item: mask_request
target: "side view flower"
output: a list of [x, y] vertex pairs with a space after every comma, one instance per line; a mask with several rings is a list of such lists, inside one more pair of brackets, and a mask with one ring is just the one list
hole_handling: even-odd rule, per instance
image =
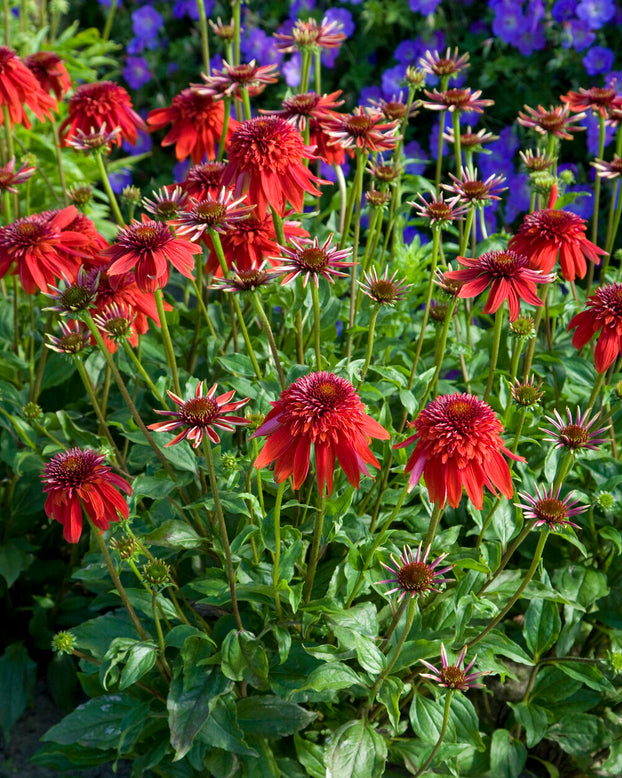
[[252, 437], [266, 436], [267, 440], [254, 464], [258, 469], [275, 462], [274, 478], [279, 484], [292, 474], [294, 489], [300, 488], [306, 479], [310, 465], [311, 445], [314, 449], [319, 492], [326, 483], [328, 495], [332, 492], [335, 457], [338, 460], [351, 486], [358, 487], [361, 474], [369, 475], [367, 464], [380, 468], [379, 463], [369, 447], [372, 438], [387, 440], [390, 435], [380, 424], [364, 413], [364, 406], [351, 383], [331, 373], [322, 371], [299, 378], [281, 394], [262, 424]]
[[128, 482], [111, 471], [110, 467], [103, 465], [104, 456], [91, 449], [82, 449], [77, 447], [67, 451], [58, 453], [47, 463], [41, 476], [44, 483], [43, 491], [48, 495], [44, 507], [47, 516], [60, 522], [63, 526], [63, 534], [66, 542], [75, 543], [79, 541], [82, 529], [82, 512], [83, 508], [95, 526], [102, 530], [109, 530], [109, 523], [118, 521], [120, 517], [127, 519], [129, 515], [129, 509], [126, 501], [119, 491], [131, 496], [132, 489]]
[[549, 490], [535, 486], [535, 495], [522, 492], [518, 495], [524, 502], [516, 504], [522, 509], [525, 519], [535, 519], [534, 527], [548, 526], [553, 531], [566, 526], [578, 527], [569, 518], [577, 515], [587, 510], [587, 506], [577, 506], [578, 500], [573, 499], [574, 491], [567, 495], [564, 499], [560, 499], [561, 486], [555, 491], [552, 485]]
[[440, 669], [424, 660], [420, 660], [423, 665], [431, 671], [430, 673], [421, 673], [421, 677], [427, 678], [450, 690], [457, 690], [465, 692], [473, 688], [483, 688], [484, 684], [476, 682], [478, 678], [491, 673], [490, 671], [469, 673], [477, 658], [477, 654], [466, 667], [462, 668], [462, 664], [466, 656], [467, 646], [465, 645], [461, 651], [454, 664], [449, 664], [449, 662], [444, 644], [441, 643], [441, 659], [442, 665]]
[[155, 410], [159, 415], [172, 416], [172, 420], [151, 424], [148, 428], [158, 432], [171, 432], [183, 428], [166, 446], [170, 446], [187, 439], [196, 448], [200, 445], [205, 434], [215, 445], [221, 441], [216, 429], [234, 431], [235, 426], [246, 425], [248, 420], [230, 413], [247, 404], [250, 398], [231, 402], [235, 390], [216, 396], [217, 387], [216, 383], [205, 394], [203, 380], [196, 387], [195, 397], [185, 401], [170, 391], [166, 392], [179, 408], [179, 411]]
[[573, 345], [579, 350], [586, 345], [595, 333], [600, 331], [595, 350], [595, 365], [598, 373], [603, 373], [612, 365], [616, 358], [622, 351], [622, 284], [615, 283], [601, 286], [587, 299], [586, 310], [575, 315], [568, 324], [568, 331], [575, 329], [572, 340]]

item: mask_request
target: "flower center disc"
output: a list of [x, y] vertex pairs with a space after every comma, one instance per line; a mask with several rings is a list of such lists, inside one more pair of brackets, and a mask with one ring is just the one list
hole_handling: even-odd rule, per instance
[[301, 252], [300, 259], [302, 265], [310, 271], [319, 271], [325, 268], [328, 263], [328, 258], [325, 251], [317, 247], [311, 247], [305, 249]]
[[375, 297], [380, 300], [386, 302], [390, 302], [394, 300], [396, 296], [395, 286], [391, 283], [383, 280], [380, 280], [372, 285], [372, 291]]
[[563, 427], [560, 431], [560, 438], [567, 441], [567, 445], [571, 448], [579, 448], [589, 441], [589, 431], [580, 425], [573, 424]]
[[368, 116], [360, 115], [356, 115], [348, 118], [348, 127], [352, 134], [362, 136], [366, 134], [372, 126], [372, 121]]
[[566, 518], [566, 507], [562, 501], [552, 498], [539, 500], [536, 506], [536, 510], [540, 518], [552, 524], [558, 523]]
[[430, 586], [434, 577], [434, 573], [430, 566], [422, 562], [412, 562], [404, 565], [397, 573], [397, 580], [401, 587], [408, 591], [420, 593], [425, 592]]
[[460, 689], [465, 682], [466, 678], [464, 671], [453, 664], [452, 666], [445, 667], [440, 670], [440, 674], [443, 681], [449, 689]]
[[219, 407], [216, 402], [206, 397], [194, 398], [186, 402], [183, 407], [182, 412], [184, 419], [188, 424], [200, 426], [206, 426], [217, 418], [219, 411]]
[[216, 224], [220, 222], [226, 214], [226, 210], [225, 206], [218, 202], [211, 202], [210, 201], [199, 203], [195, 209], [195, 214], [200, 220], [208, 224]]

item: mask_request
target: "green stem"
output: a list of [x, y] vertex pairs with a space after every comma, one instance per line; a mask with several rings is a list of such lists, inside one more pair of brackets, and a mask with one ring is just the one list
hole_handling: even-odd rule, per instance
[[459, 248], [458, 256], [464, 256], [468, 243], [474, 219], [476, 208], [474, 207], [470, 207], [467, 213], [466, 219]]
[[162, 290], [159, 288], [155, 290], [154, 295], [159, 318], [163, 345], [168, 366], [171, 372], [174, 390], [177, 395], [181, 398], [181, 388], [179, 380], [175, 353], [167, 323], [165, 310], [164, 310]]
[[319, 291], [313, 279], [310, 284], [314, 313], [314, 339], [317, 370], [320, 371], [322, 362], [321, 349], [321, 317], [319, 299]]
[[461, 145], [460, 122], [460, 112], [455, 110], [452, 114], [454, 137], [454, 146], [456, 161], [456, 176], [461, 182], [462, 178], [462, 164]]
[[228, 95], [223, 98], [224, 108], [223, 127], [219, 143], [217, 158], [218, 161], [222, 161], [224, 154], [229, 121], [231, 110], [231, 99]]
[[125, 338], [121, 341], [126, 354], [139, 374], [158, 401], [158, 402], [164, 406], [168, 403], [160, 393], [141, 363], [136, 356], [131, 346]]
[[104, 42], [109, 40], [111, 32], [113, 22], [115, 14], [117, 8], [118, 0], [111, 0], [106, 19], [104, 29], [102, 33], [102, 39]]
[[280, 384], [283, 391], [286, 387], [286, 384], [284, 372], [281, 363], [276, 342], [274, 336], [270, 323], [265, 312], [259, 292], [252, 292], [252, 302], [256, 313], [261, 322], [262, 328], [266, 336], [275, 362]]
[[94, 154], [100, 174], [101, 180], [107, 195], [110, 206], [116, 222], [121, 227], [126, 226], [115, 195], [111, 187], [101, 151]]
[[435, 372], [428, 384], [425, 394], [419, 404], [419, 407], [423, 407], [436, 384], [442, 368], [443, 360], [446, 348], [448, 333], [458, 299], [456, 294], [447, 310], [440, 340], [438, 344]]
[[165, 656], [165, 644], [162, 629], [159, 618], [157, 603], [157, 593], [155, 589], [152, 589], [151, 593], [152, 609], [152, 613], [157, 633], [159, 652], [159, 658], [165, 673], [168, 677], [170, 681], [172, 677], [172, 673]]
[[322, 535], [325, 515], [326, 498], [323, 492], [320, 497], [320, 504], [318, 508], [314, 527], [314, 531], [303, 592], [303, 600], [306, 605], [309, 601], [311, 596], [318, 562], [321, 548]]
[[523, 542], [534, 527], [536, 519], [532, 519], [525, 525], [519, 534], [510, 544], [506, 550], [497, 568], [492, 575], [481, 588], [477, 593], [477, 597], [481, 597], [484, 592], [493, 582], [505, 568], [510, 559], [518, 548]]
[[246, 120], [250, 120], [252, 117], [251, 107], [248, 89], [244, 88], [241, 88], [242, 101], [243, 105], [244, 112], [244, 116]]
[[273, 574], [272, 576], [276, 608], [279, 618], [283, 618], [278, 589], [281, 545], [281, 519], [280, 517], [283, 494], [287, 484], [286, 479], [279, 484], [276, 496], [273, 515], [275, 540], [275, 552], [273, 562]]
[[427, 290], [422, 324], [415, 355], [407, 386], [408, 391], [412, 388], [419, 359], [421, 354], [429, 316], [430, 305], [434, 286], [434, 278], [438, 260], [441, 230], [437, 227], [433, 227], [433, 234], [432, 257], [429, 273], [429, 281]]
[[233, 611], [236, 622], [240, 630], [244, 630], [238, 607], [235, 583], [235, 576], [225, 520], [219, 496], [217, 479], [211, 447], [207, 436], [203, 436], [203, 449], [206, 460], [208, 476], [210, 483], [220, 535], [220, 539], [225, 556], [226, 568], [229, 584]]
[[594, 406], [596, 402], [598, 395], [602, 388], [605, 378], [605, 373], [599, 374], [591, 393], [585, 413], [588, 414]]
[[543, 305], [537, 308], [534, 319], [534, 324], [535, 336], [531, 339], [523, 365], [523, 380], [527, 382], [533, 359], [539, 329], [548, 297], [550, 284], [541, 284], [541, 298]]
[[52, 118], [50, 121], [52, 130], [53, 132], [56, 156], [60, 183], [62, 188], [65, 205], [69, 203], [63, 159], [62, 150], [57, 127], [55, 122]]
[[548, 531], [544, 530], [540, 532], [538, 541], [531, 564], [522, 582], [514, 594], [496, 617], [490, 621], [486, 628], [467, 644], [470, 647], [477, 643], [495, 627], [505, 616], [520, 597], [533, 577], [540, 562], [545, 544], [548, 537]]
[[232, 0], [232, 5], [234, 24], [234, 65], [240, 65], [240, 49], [241, 27], [241, 4], [242, 0]]
[[308, 90], [312, 53], [309, 48], [302, 49], [301, 77], [300, 86], [300, 93], [306, 93]]
[[423, 545], [424, 549], [431, 548], [441, 518], [443, 513], [443, 508], [444, 506], [439, 503], [435, 503], [429, 525]]
[[[387, 664], [379, 675], [370, 692], [369, 700], [373, 702], [379, 689], [385, 678], [389, 675], [397, 660], [410, 631], [417, 609], [417, 598], [415, 597], [406, 595], [408, 604], [408, 611], [404, 628]], [[386, 638], [382, 646], [387, 647], [388, 643]]]
[[380, 306], [376, 305], [372, 312], [367, 335], [368, 340], [365, 360], [358, 386], [359, 386], [364, 382], [371, 360], [373, 348], [376, 321], [380, 310]]
[[207, 77], [211, 76], [210, 62], [208, 28], [204, 0], [196, 0], [196, 3], [199, 16], [199, 25], [200, 31], [203, 62]]
[[423, 765], [417, 771], [414, 776], [414, 778], [418, 778], [425, 772], [432, 762], [442, 743], [447, 729], [450, 710], [451, 701], [453, 694], [453, 690], [448, 689], [446, 693], [443, 720], [438, 740], [433, 749], [430, 755]]
[[493, 335], [493, 341], [491, 355], [490, 365], [486, 387], [483, 398], [484, 401], [487, 401], [493, 385], [496, 367], [498, 359], [501, 335], [504, 312], [503, 306], [496, 311], [495, 317]]

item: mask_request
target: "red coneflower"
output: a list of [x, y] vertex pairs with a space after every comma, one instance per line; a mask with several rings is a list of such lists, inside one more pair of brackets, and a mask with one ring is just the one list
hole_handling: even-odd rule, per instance
[[329, 94], [320, 95], [314, 92], [299, 93], [286, 98], [282, 103], [282, 109], [275, 112], [260, 108], [260, 113], [279, 116], [295, 126], [301, 133], [305, 130], [308, 122], [314, 121], [319, 122], [324, 121], [338, 114], [334, 109], [338, 108], [345, 101], [337, 99], [342, 95], [342, 89]]
[[280, 215], [284, 215], [288, 201], [298, 212], [302, 211], [304, 192], [319, 196], [321, 192], [313, 185], [325, 182], [314, 175], [302, 163], [303, 158], [315, 159], [312, 148], [305, 145], [301, 135], [293, 126], [278, 116], [266, 116], [248, 120], [240, 124], [231, 137], [228, 149], [229, 163], [223, 174], [222, 185], [235, 184], [235, 196], [239, 197], [247, 192], [250, 203], [255, 203], [257, 216], [262, 219], [269, 205]]
[[363, 281], [359, 285], [364, 294], [371, 298], [377, 305], [386, 306], [391, 306], [403, 299], [409, 286], [403, 277], [398, 280], [398, 271], [396, 271], [389, 277], [389, 269], [386, 265], [384, 274], [380, 277], [374, 267], [368, 272], [363, 275]]
[[612, 109], [622, 109], [622, 94], [618, 93], [612, 86], [608, 87], [592, 87], [588, 89], [581, 88], [577, 91], [570, 91], [565, 95], [561, 96], [561, 101], [567, 105], [570, 111], [575, 112], [582, 112], [589, 110], [607, 119]]
[[[273, 220], [267, 213], [260, 219], [253, 210], [249, 218], [237, 222], [234, 229], [227, 231], [220, 236], [223, 252], [229, 269], [235, 264], [239, 270], [247, 271], [260, 266], [265, 259], [278, 254], [280, 249], [276, 237]], [[309, 238], [309, 233], [296, 221], [284, 220], [283, 229], [286, 241], [290, 242], [295, 238]], [[216, 275], [221, 274], [220, 263], [208, 236], [205, 242], [210, 251], [205, 267], [205, 271]]]
[[564, 499], [560, 499], [561, 485], [554, 494], [554, 485], [548, 490], [543, 487], [541, 492], [537, 484], [535, 488], [536, 496], [523, 492], [517, 495], [527, 503], [517, 503], [517, 507], [523, 508], [523, 514], [526, 519], [535, 519], [534, 527], [547, 526], [550, 530], [555, 531], [566, 526], [579, 527], [567, 519], [582, 513], [587, 510], [587, 506], [572, 507], [577, 505], [578, 501], [572, 499], [574, 491], [567, 495]]
[[408, 110], [408, 117], [412, 118], [418, 114], [418, 104], [413, 102], [409, 108], [404, 99], [403, 91], [397, 95], [393, 94], [391, 100], [377, 99], [370, 99], [369, 102], [372, 107], [383, 115], [386, 120], [391, 121], [404, 119]]
[[237, 65], [232, 65], [223, 60], [223, 70], [214, 70], [210, 76], [202, 75], [206, 85], [193, 85], [200, 93], [214, 96], [220, 94], [231, 96], [241, 99], [241, 89], [246, 88], [251, 95], [255, 96], [264, 90], [266, 85], [278, 81], [276, 74], [278, 66], [274, 64], [260, 66], [256, 64], [256, 59], [248, 63], [241, 63]]
[[24, 104], [43, 122], [46, 117], [52, 119], [51, 111], [57, 110], [57, 104], [55, 99], [42, 89], [35, 75], [19, 58], [15, 51], [5, 46], [0, 46], [0, 105], [6, 105], [8, 109], [11, 127], [15, 124], [22, 124], [27, 130], [32, 127], [30, 120], [24, 109]]
[[184, 193], [198, 199], [205, 199], [208, 195], [215, 196], [221, 190], [222, 186], [221, 179], [227, 163], [222, 161], [211, 160], [204, 163], [191, 166], [188, 170], [184, 179], [180, 185]]
[[22, 287], [26, 293], [33, 294], [38, 291], [47, 292], [48, 286], [63, 276], [71, 280], [75, 279], [82, 263], [90, 259], [92, 243], [90, 236], [73, 229], [74, 222], [81, 215], [73, 205], [59, 211], [50, 211], [22, 218], [0, 229], [0, 278], [8, 273], [14, 261], [16, 264], [12, 274], [19, 274]]
[[323, 18], [321, 24], [311, 18], [306, 21], [297, 20], [290, 34], [280, 33], [275, 33], [273, 37], [277, 40], [275, 48], [283, 53], [291, 53], [308, 49], [316, 51], [322, 48], [338, 48], [347, 36], [341, 30], [343, 26], [340, 22], [330, 20]]
[[[483, 146], [498, 139], [498, 137], [482, 128], [475, 133], [470, 126], [467, 126], [464, 131], [460, 133], [460, 141], [462, 150], [477, 151], [481, 151]], [[455, 144], [455, 135], [452, 127], [449, 127], [444, 131], [443, 138], [453, 145]]]
[[120, 515], [126, 520], [129, 515], [129, 509], [126, 501], [118, 490], [131, 496], [132, 488], [124, 479], [113, 473], [109, 467], [102, 464], [104, 457], [93, 450], [77, 448], [58, 453], [47, 463], [41, 476], [44, 483], [43, 491], [48, 495], [44, 507], [47, 516], [60, 522], [63, 526], [63, 534], [66, 542], [75, 543], [79, 541], [82, 529], [82, 511], [83, 507], [95, 526], [103, 531], [109, 529], [109, 523], [119, 521]]
[[494, 105], [494, 100], [480, 98], [481, 90], [472, 91], [470, 88], [454, 88], [443, 91], [433, 90], [434, 91], [423, 90], [428, 100], [422, 101], [421, 105], [430, 110], [446, 110], [452, 112], [468, 113], [473, 112], [482, 113], [484, 108]]
[[113, 302], [103, 308], [102, 312], [93, 315], [93, 320], [100, 331], [105, 343], [115, 345], [125, 340], [137, 339], [136, 333], [133, 324], [136, 318], [136, 313], [123, 303]]
[[364, 151], [378, 153], [385, 151], [393, 151], [397, 143], [401, 138], [397, 133], [400, 124], [399, 120], [387, 121], [383, 113], [359, 105], [352, 114], [337, 115], [323, 122], [322, 127], [334, 143], [339, 143], [342, 148], [352, 151]]
[[[176, 158], [180, 161], [190, 156], [192, 163], [201, 163], [205, 158], [216, 159], [218, 144], [224, 129], [224, 103], [210, 95], [202, 94], [198, 88], [191, 86], [173, 98], [171, 106], [150, 111], [147, 117], [147, 122], [153, 132], [169, 124], [173, 126], [160, 144], [164, 147], [175, 144]], [[230, 116], [227, 130], [226, 143], [238, 125], [237, 121]]]
[[622, 174], [622, 157], [614, 153], [613, 159], [610, 161], [606, 161], [597, 159], [590, 164], [597, 170], [597, 175], [601, 178], [614, 179], [619, 178]]
[[437, 49], [433, 52], [429, 50], [425, 52], [425, 56], [419, 59], [419, 67], [427, 74], [434, 75], [440, 78], [445, 77], [455, 77], [466, 68], [470, 67], [469, 61], [470, 57], [469, 53], [459, 55], [458, 49], [455, 47], [453, 55], [449, 46], [444, 56], [441, 56]]
[[61, 332], [60, 336], [55, 336], [50, 333], [46, 333], [47, 342], [46, 346], [57, 353], [70, 355], [74, 355], [81, 352], [89, 345], [91, 338], [89, 329], [82, 321], [71, 320], [66, 322], [60, 322], [59, 326]]
[[143, 198], [142, 205], [145, 211], [161, 221], [167, 221], [175, 218], [182, 212], [187, 202], [187, 195], [179, 185], [167, 185], [158, 190], [153, 193], [153, 199]]
[[537, 297], [536, 283], [551, 283], [554, 279], [554, 275], [545, 275], [539, 270], [528, 269], [528, 258], [509, 250], [487, 252], [476, 258], [457, 257], [458, 262], [466, 268], [444, 273], [446, 277], [461, 284], [458, 296], [463, 299], [475, 297], [490, 287], [490, 292], [483, 313], [495, 313], [507, 299], [510, 315], [510, 321], [514, 321], [520, 314], [520, 301], [535, 306], [542, 306], [542, 301]]
[[5, 191], [13, 193], [18, 193], [16, 186], [21, 184], [28, 180], [36, 172], [36, 167], [32, 167], [23, 165], [16, 172], [15, 167], [15, 159], [13, 156], [6, 165], [0, 168], [0, 193]]
[[323, 276], [329, 283], [334, 283], [334, 276], [346, 277], [347, 273], [340, 272], [337, 268], [342, 267], [350, 267], [357, 263], [345, 261], [353, 253], [351, 248], [340, 250], [335, 246], [331, 246], [333, 236], [332, 232], [321, 246], [317, 237], [312, 240], [308, 239], [290, 240], [293, 249], [283, 246], [279, 246], [281, 257], [270, 257], [276, 271], [280, 274], [286, 274], [280, 285], [284, 285], [298, 276], [303, 276], [303, 288], [311, 277], [317, 288], [319, 284], [319, 277]]
[[193, 278], [192, 271], [194, 267], [194, 255], [202, 252], [201, 248], [189, 240], [175, 237], [166, 224], [150, 219], [143, 213], [141, 222], [134, 220], [129, 226], [119, 229], [117, 236], [116, 243], [103, 253], [111, 260], [107, 271], [109, 276], [122, 275], [133, 269], [138, 287], [143, 292], [152, 292], [166, 285], [169, 275], [169, 262], [186, 277]]
[[463, 219], [468, 209], [467, 205], [460, 202], [460, 196], [455, 196], [446, 201], [444, 199], [444, 193], [441, 192], [438, 199], [434, 193], [430, 193], [430, 199], [427, 201], [421, 193], [417, 195], [421, 202], [411, 201], [406, 202], [415, 209], [417, 215], [429, 221], [431, 227], [442, 228], [453, 221]]
[[324, 371], [301, 377], [281, 393], [279, 400], [272, 402], [273, 408], [267, 415], [264, 422], [252, 437], [266, 436], [267, 440], [254, 464], [258, 469], [275, 462], [274, 479], [279, 484], [292, 474], [294, 489], [300, 488], [307, 477], [310, 461], [311, 446], [314, 446], [318, 486], [321, 493], [327, 485], [327, 495], [332, 492], [335, 457], [339, 462], [350, 484], [358, 488], [361, 474], [369, 475], [367, 464], [380, 468], [379, 463], [369, 447], [372, 438], [387, 440], [390, 433], [364, 412], [364, 407], [351, 383], [347, 380]]
[[40, 51], [27, 56], [23, 60], [24, 64], [32, 71], [43, 90], [47, 93], [53, 92], [59, 101], [71, 87], [71, 79], [62, 59], [56, 54], [50, 51]]
[[264, 261], [259, 267], [243, 270], [233, 264], [230, 277], [226, 279], [222, 278], [218, 278], [214, 279], [214, 287], [226, 292], [237, 293], [235, 292], [253, 291], [262, 286], [268, 284], [274, 279], [275, 273], [267, 267], [267, 261]]
[[398, 602], [408, 595], [412, 598], [416, 596], [425, 596], [429, 591], [440, 592], [436, 584], [445, 583], [450, 579], [440, 577], [452, 569], [454, 565], [449, 565], [440, 570], [434, 569], [447, 557], [447, 553], [443, 553], [428, 565], [427, 560], [431, 547], [426, 548], [425, 553], [421, 554], [422, 544], [420, 543], [415, 556], [411, 547], [405, 546], [402, 555], [396, 560], [392, 554], [391, 558], [394, 568], [381, 562], [381, 564], [396, 577], [377, 582], [380, 584], [393, 583], [397, 585], [386, 593], [389, 594], [400, 592]]
[[160, 432], [168, 432], [183, 428], [166, 446], [170, 446], [178, 443], [183, 440], [188, 439], [195, 449], [200, 445], [205, 434], [215, 444], [220, 443], [220, 438], [215, 428], [223, 430], [232, 431], [238, 426], [248, 424], [248, 419], [230, 414], [247, 403], [251, 398], [230, 402], [236, 391], [232, 390], [222, 395], [216, 396], [217, 385], [215, 383], [204, 395], [204, 382], [200, 381], [196, 389], [195, 397], [185, 401], [167, 389], [167, 394], [179, 407], [179, 411], [155, 410], [159, 415], [172, 416], [173, 420], [148, 425], [150, 429]]
[[499, 193], [508, 188], [499, 186], [507, 179], [502, 175], [492, 175], [484, 180], [479, 180], [477, 170], [472, 170], [466, 167], [461, 167], [462, 180], [450, 173], [449, 175], [452, 181], [452, 185], [442, 184], [442, 188], [455, 195], [457, 195], [464, 201], [472, 205], [480, 205], [490, 200], [500, 200]]
[[591, 429], [598, 419], [598, 413], [589, 419], [589, 411], [582, 414], [578, 406], [574, 420], [570, 408], [566, 408], [567, 420], [566, 422], [555, 408], [554, 410], [555, 418], [547, 416], [546, 419], [554, 425], [555, 431], [540, 428], [545, 432], [553, 437], [544, 438], [543, 440], [555, 443], [557, 448], [566, 448], [573, 452], [582, 449], [596, 450], [606, 439], [597, 437], [602, 433], [606, 431], [607, 427], [600, 428], [595, 430]]
[[111, 150], [113, 144], [120, 144], [121, 131], [119, 127], [116, 127], [109, 132], [104, 124], [98, 129], [94, 128], [87, 133], [83, 132], [80, 128], [76, 128], [75, 133], [66, 139], [65, 145], [72, 148], [76, 151], [83, 152], [87, 155], [94, 151], [103, 150], [108, 154]]
[[104, 81], [78, 86], [69, 101], [67, 117], [60, 126], [60, 134], [65, 140], [74, 136], [78, 129], [87, 135], [95, 130], [100, 130], [104, 126], [113, 129], [119, 127], [122, 135], [116, 137], [117, 146], [121, 145], [121, 137], [132, 145], [136, 143], [139, 129], [144, 130], [146, 126], [142, 119], [133, 109], [129, 94], [124, 88], [113, 82]]
[[510, 499], [514, 493], [509, 467], [503, 454], [517, 461], [525, 461], [523, 457], [515, 455], [505, 447], [500, 436], [503, 426], [487, 403], [472, 395], [455, 393], [451, 395], [439, 396], [423, 409], [411, 426], [415, 427], [416, 433], [394, 448], [402, 448], [416, 441], [416, 446], [406, 465], [405, 474], [410, 473], [409, 491], [417, 484], [423, 473], [430, 499], [441, 507], [447, 502], [453, 507], [457, 507], [461, 501], [463, 487], [476, 508], [481, 509], [483, 505], [483, 491], [484, 485], [495, 494], [497, 489]]
[[430, 673], [421, 673], [421, 677], [427, 678], [437, 683], [441, 686], [453, 690], [457, 690], [465, 692], [472, 688], [483, 688], [483, 684], [473, 682], [484, 675], [490, 674], [492, 671], [468, 673], [476, 660], [477, 654], [473, 659], [466, 667], [462, 668], [462, 664], [466, 656], [467, 646], [464, 646], [454, 664], [450, 666], [444, 644], [441, 643], [441, 656], [442, 666], [440, 670], [433, 665], [424, 660], [420, 660], [422, 664], [432, 672]]
[[575, 277], [583, 278], [587, 271], [586, 258], [598, 266], [601, 255], [607, 254], [585, 237], [586, 221], [574, 213], [551, 207], [557, 196], [557, 190], [554, 185], [551, 195], [548, 208], [527, 214], [517, 232], [509, 241], [508, 248], [513, 251], [528, 258], [530, 268], [540, 270], [544, 273], [549, 273], [554, 267], [558, 254], [562, 275], [566, 281], [574, 281]]
[[576, 123], [586, 117], [585, 113], [571, 115], [568, 103], [562, 106], [550, 107], [547, 111], [540, 104], [537, 109], [524, 105], [525, 113], [519, 111], [517, 122], [523, 126], [534, 129], [538, 133], [542, 135], [553, 135], [561, 139], [571, 140], [574, 132], [586, 129]]
[[187, 209], [171, 222], [179, 235], [188, 236], [190, 240], [195, 242], [203, 238], [206, 231], [213, 229], [219, 233], [223, 233], [234, 228], [240, 221], [248, 218], [255, 206], [249, 205], [243, 205], [246, 196], [234, 200], [232, 192], [223, 187], [216, 197], [210, 195], [200, 200], [191, 197]]
[[568, 326], [568, 331], [576, 328], [572, 341], [573, 345], [578, 349], [582, 348], [598, 331], [602, 330], [597, 342], [595, 352], [595, 366], [598, 373], [603, 373], [612, 365], [616, 358], [622, 351], [622, 284], [614, 283], [599, 287], [588, 299], [586, 303], [587, 310], [578, 313], [571, 320]]

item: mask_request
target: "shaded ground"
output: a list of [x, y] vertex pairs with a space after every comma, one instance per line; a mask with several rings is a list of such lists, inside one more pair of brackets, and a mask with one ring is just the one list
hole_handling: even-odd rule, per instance
[[129, 762], [119, 762], [117, 772], [113, 772], [112, 765], [102, 765], [84, 770], [78, 770], [62, 773], [32, 764], [30, 759], [40, 746], [39, 739], [48, 729], [62, 719], [63, 715], [47, 692], [44, 684], [39, 684], [36, 690], [34, 705], [25, 712], [12, 729], [10, 742], [6, 744], [0, 734], [0, 778], [58, 778], [62, 775], [66, 778], [128, 778], [131, 771]]

